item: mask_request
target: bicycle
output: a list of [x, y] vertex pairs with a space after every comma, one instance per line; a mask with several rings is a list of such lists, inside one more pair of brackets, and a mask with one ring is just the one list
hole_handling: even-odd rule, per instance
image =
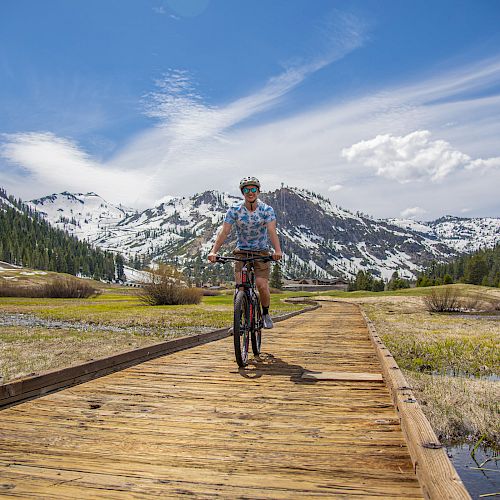
[[217, 256], [216, 262], [225, 263], [229, 261], [240, 261], [244, 263], [241, 273], [242, 277], [241, 284], [236, 284], [234, 299], [233, 336], [235, 355], [237, 363], [239, 367], [245, 367], [248, 363], [249, 338], [251, 338], [252, 350], [255, 356], [259, 356], [261, 349], [261, 343], [262, 337], [261, 333], [263, 326], [262, 313], [259, 296], [255, 289], [255, 274], [253, 265], [247, 266], [247, 264], [258, 260], [265, 262], [273, 262], [272, 257], [266, 256], [242, 258]]

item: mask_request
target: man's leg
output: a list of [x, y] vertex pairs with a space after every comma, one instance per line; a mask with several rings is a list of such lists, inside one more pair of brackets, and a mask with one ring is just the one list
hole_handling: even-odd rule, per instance
[[256, 277], [256, 283], [259, 293], [261, 303], [262, 307], [269, 308], [270, 302], [270, 293], [268, 279], [260, 277]]
[[256, 283], [259, 293], [261, 303], [263, 310], [263, 322], [265, 328], [272, 328], [273, 326], [272, 320], [269, 314], [270, 298], [269, 282], [267, 278], [260, 277], [256, 277]]

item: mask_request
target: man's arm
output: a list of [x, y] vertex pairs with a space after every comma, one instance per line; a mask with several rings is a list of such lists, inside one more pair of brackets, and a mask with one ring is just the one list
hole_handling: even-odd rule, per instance
[[210, 253], [208, 256], [208, 260], [213, 263], [216, 262], [216, 255], [218, 251], [224, 242], [231, 231], [232, 226], [230, 223], [224, 222], [221, 227], [217, 236], [216, 240]]
[[280, 260], [282, 257], [282, 253], [276, 229], [276, 220], [274, 220], [268, 223], [267, 222], [267, 227], [270, 240], [275, 252], [273, 255], [273, 260]]

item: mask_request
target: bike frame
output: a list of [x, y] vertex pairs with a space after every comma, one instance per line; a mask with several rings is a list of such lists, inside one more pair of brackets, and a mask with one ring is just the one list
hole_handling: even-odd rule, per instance
[[[257, 260], [268, 262], [274, 261], [271, 256], [262, 256], [242, 258], [217, 256], [217, 262], [237, 261], [244, 262], [241, 272], [241, 283], [236, 283], [234, 299], [236, 308], [237, 297], [240, 290], [244, 292], [248, 305], [248, 316], [247, 320], [250, 334], [252, 339], [252, 349], [255, 355], [259, 355], [260, 353], [262, 322], [262, 316], [260, 308], [260, 300], [255, 287], [255, 272], [252, 263]], [[248, 357], [248, 336], [243, 331], [243, 339], [235, 339], [235, 349], [236, 359], [240, 367], [246, 366]], [[236, 332], [237, 326], [236, 323], [233, 328], [233, 332]], [[238, 325], [238, 331], [240, 331], [240, 325]]]

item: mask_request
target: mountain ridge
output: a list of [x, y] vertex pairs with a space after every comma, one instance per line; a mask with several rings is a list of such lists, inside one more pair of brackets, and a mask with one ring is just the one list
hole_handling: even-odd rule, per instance
[[[420, 222], [406, 219], [376, 219], [364, 214], [355, 214], [334, 204], [328, 199], [307, 190], [291, 187], [283, 187], [274, 191], [261, 193], [261, 199], [275, 208], [280, 237], [285, 255], [283, 272], [289, 277], [314, 276], [328, 278], [339, 276], [351, 278], [361, 269], [387, 279], [396, 269], [403, 277], [414, 278], [432, 259], [443, 262], [459, 254], [476, 249], [477, 245], [491, 246], [500, 239], [500, 218], [463, 218], [452, 216], [444, 216], [434, 221]], [[113, 205], [94, 193], [74, 194], [65, 192], [30, 201], [31, 206], [43, 214], [53, 224], [104, 249], [122, 253], [129, 258], [139, 255], [147, 256], [151, 259], [173, 261], [185, 266], [195, 260], [203, 260], [213, 244], [216, 232], [229, 206], [242, 201], [241, 197], [215, 191], [207, 191], [188, 197], [172, 197], [153, 207], [140, 211]], [[229, 249], [234, 240], [233, 235], [223, 248]]]

